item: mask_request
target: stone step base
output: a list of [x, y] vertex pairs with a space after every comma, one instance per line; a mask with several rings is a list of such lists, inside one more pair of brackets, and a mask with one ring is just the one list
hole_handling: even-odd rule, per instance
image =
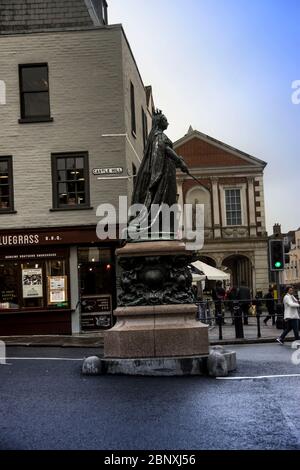
[[[210, 355], [184, 357], [143, 358], [121, 359], [116, 358], [112, 359], [101, 359], [95, 356], [85, 359], [82, 370], [84, 375], [101, 375], [105, 374], [114, 375], [154, 376], [198, 376], [209, 375], [209, 371], [207, 365], [207, 360]], [[232, 371], [236, 369], [236, 353], [233, 351], [222, 350], [222, 354], [225, 358], [227, 365], [228, 372]]]

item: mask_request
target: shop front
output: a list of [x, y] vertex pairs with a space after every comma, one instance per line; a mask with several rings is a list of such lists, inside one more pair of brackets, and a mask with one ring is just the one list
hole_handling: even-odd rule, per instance
[[114, 263], [113, 262], [114, 254], [110, 247], [96, 246], [91, 247], [78, 247], [77, 253], [78, 259], [79, 280], [80, 324], [82, 332], [93, 331], [110, 328], [113, 322], [112, 311], [113, 313], [113, 302], [115, 305], [115, 297], [113, 287], [115, 283]]
[[42, 335], [49, 334], [68, 335], [74, 333], [95, 331], [110, 328], [113, 323], [112, 312], [116, 302], [114, 253], [117, 241], [102, 243], [97, 239], [94, 226], [83, 228], [59, 228], [52, 231], [41, 229], [29, 232], [19, 231], [0, 233], [0, 336], [13, 335]]

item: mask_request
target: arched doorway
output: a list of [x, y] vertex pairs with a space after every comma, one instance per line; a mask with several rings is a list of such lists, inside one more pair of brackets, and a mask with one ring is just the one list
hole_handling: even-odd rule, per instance
[[243, 280], [249, 288], [253, 290], [252, 264], [249, 258], [243, 255], [237, 254], [235, 255], [231, 255], [227, 257], [222, 261], [222, 265], [227, 267], [231, 274], [231, 281], [232, 285], [237, 287], [241, 285]]
[[203, 262], [213, 267], [216, 267], [216, 261], [212, 258], [208, 256], [204, 256], [206, 255], [202, 256], [199, 256], [198, 260]]

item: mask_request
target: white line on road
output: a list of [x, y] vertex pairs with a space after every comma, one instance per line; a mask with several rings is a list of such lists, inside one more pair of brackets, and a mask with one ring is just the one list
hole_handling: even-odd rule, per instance
[[275, 375], [257, 376], [252, 376], [246, 377], [248, 376], [242, 377], [216, 377], [216, 379], [221, 380], [250, 380], [257, 379], [276, 378], [297, 377], [300, 377], [300, 374], [286, 374], [282, 375]]
[[[39, 360], [58, 361], [82, 361], [85, 359], [83, 358], [57, 358], [39, 357], [6, 357], [7, 360]], [[3, 359], [5, 358], [0, 358], [0, 360]]]

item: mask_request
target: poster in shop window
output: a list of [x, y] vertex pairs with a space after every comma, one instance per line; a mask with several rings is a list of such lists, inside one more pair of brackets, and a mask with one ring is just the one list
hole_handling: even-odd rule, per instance
[[60, 290], [65, 290], [65, 277], [63, 276], [50, 276], [49, 279], [50, 289], [51, 291]]
[[48, 276], [48, 304], [56, 304], [63, 303], [67, 301], [67, 277], [65, 276]]
[[48, 303], [58, 303], [65, 302], [66, 298], [65, 297], [65, 291], [63, 290], [51, 290], [50, 293], [50, 302]]
[[36, 268], [34, 269], [22, 269], [22, 277], [23, 297], [24, 299], [33, 298], [39, 298], [43, 297], [43, 289], [42, 272], [42, 268]]

